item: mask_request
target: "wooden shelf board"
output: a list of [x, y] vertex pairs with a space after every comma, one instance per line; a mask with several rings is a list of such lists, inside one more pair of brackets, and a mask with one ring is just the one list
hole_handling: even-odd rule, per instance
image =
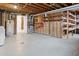
[[68, 14], [74, 17], [77, 17], [71, 13]]
[[65, 27], [65, 28], [62, 29], [65, 30], [71, 31], [77, 28], [69, 28]]
[[[67, 23], [68, 22], [63, 22], [63, 25], [67, 25]], [[76, 24], [70, 23], [68, 23], [68, 25], [74, 25]]]

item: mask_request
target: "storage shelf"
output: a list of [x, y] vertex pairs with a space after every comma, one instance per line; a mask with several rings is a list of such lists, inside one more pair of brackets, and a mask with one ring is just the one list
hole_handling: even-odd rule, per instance
[[65, 19], [66, 21], [67, 18], [63, 16], [62, 15], [62, 19]]
[[68, 28], [66, 27], [61, 30], [66, 30], [71, 31], [77, 29], [75, 28]]
[[76, 22], [79, 22], [79, 20], [76, 20]]
[[72, 23], [63, 22], [63, 25], [68, 25], [66, 24], [71, 25], [76, 25]]
[[[65, 32], [65, 33], [67, 36], [68, 38], [68, 34], [71, 32], [73, 35], [73, 30], [76, 30], [76, 16], [69, 11], [68, 10], [66, 14], [68, 14], [66, 16], [62, 16], [62, 21], [63, 19], [62, 24], [63, 25], [62, 28], [63, 32]], [[65, 29], [67, 31], [64, 31]]]
[[69, 15], [75, 17], [76, 17], [76, 16], [69, 12]]
[[[69, 17], [69, 20], [77, 22], [76, 21], [76, 20]], [[67, 18], [63, 16], [62, 19], [66, 20]]]
[[[42, 16], [38, 16], [38, 20], [39, 21], [35, 22], [35, 26], [37, 27], [36, 31], [39, 33], [46, 34], [57, 37], [62, 37], [66, 35], [67, 35], [67, 39], [70, 32], [71, 33], [73, 34], [73, 30], [76, 30], [76, 21], [77, 23], [76, 18], [76, 14], [75, 16], [72, 12], [71, 14], [71, 11], [67, 11], [63, 12], [62, 16], [61, 13], [55, 14], [56, 15], [52, 14], [47, 14], [51, 17], [46, 19], [47, 18], [43, 18], [42, 20]], [[40, 20], [41, 20], [41, 21], [40, 22]], [[42, 23], [42, 21], [43, 21], [43, 22]], [[42, 30], [43, 30], [43, 31], [42, 32]]]
[[76, 22], [76, 20], [71, 18], [68, 19], [75, 22]]
[[75, 26], [79, 29], [79, 25]]

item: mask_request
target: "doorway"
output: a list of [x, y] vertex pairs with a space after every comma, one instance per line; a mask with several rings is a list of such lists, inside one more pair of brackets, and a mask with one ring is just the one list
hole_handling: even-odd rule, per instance
[[17, 15], [17, 34], [20, 33], [27, 33], [27, 15]]

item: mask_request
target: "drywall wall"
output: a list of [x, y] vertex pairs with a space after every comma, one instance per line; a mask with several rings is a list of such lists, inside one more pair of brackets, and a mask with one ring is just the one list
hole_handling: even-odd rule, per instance
[[7, 36], [10, 36], [14, 34], [14, 20], [7, 20], [7, 28], [6, 26], [7, 30]]
[[4, 45], [5, 41], [5, 30], [3, 26], [0, 26], [0, 46]]

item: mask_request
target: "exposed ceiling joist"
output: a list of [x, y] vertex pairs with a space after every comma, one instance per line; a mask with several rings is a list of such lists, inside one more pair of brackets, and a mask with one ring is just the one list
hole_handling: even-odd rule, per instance
[[32, 5], [28, 5], [29, 7], [34, 8], [40, 10], [46, 10], [43, 8], [38, 7], [33, 4]]
[[23, 9], [24, 10], [19, 9], [22, 7], [17, 6], [16, 10], [14, 7], [14, 5], [5, 3], [1, 3], [3, 4], [0, 4], [0, 8], [3, 9], [8, 10], [6, 11], [10, 10], [8, 11], [13, 11], [20, 12], [21, 11], [26, 13], [27, 11]]
[[67, 7], [68, 5], [68, 3], [61, 3], [60, 5]]
[[69, 10], [70, 10], [74, 11], [79, 10], [79, 4], [77, 4], [72, 6], [71, 6], [58, 9], [46, 12], [34, 15], [34, 16], [47, 13], [47, 14], [51, 13], [62, 12]]
[[57, 4], [52, 4], [51, 2], [51, 6], [58, 9], [62, 7], [61, 6]]
[[53, 7], [46, 3], [44, 3], [44, 5], [52, 9], [56, 9], [57, 8]]
[[[31, 13], [36, 14], [44, 12], [53, 10], [66, 7], [66, 6], [75, 5], [71, 3], [67, 4], [69, 3], [0, 3], [0, 9], [13, 12], [26, 13]], [[14, 5], [18, 6], [17, 7], [15, 10]]]
[[46, 9], [48, 8], [44, 5], [42, 4], [44, 3], [41, 3], [37, 4], [39, 3], [35, 4], [36, 5], [39, 7]]

